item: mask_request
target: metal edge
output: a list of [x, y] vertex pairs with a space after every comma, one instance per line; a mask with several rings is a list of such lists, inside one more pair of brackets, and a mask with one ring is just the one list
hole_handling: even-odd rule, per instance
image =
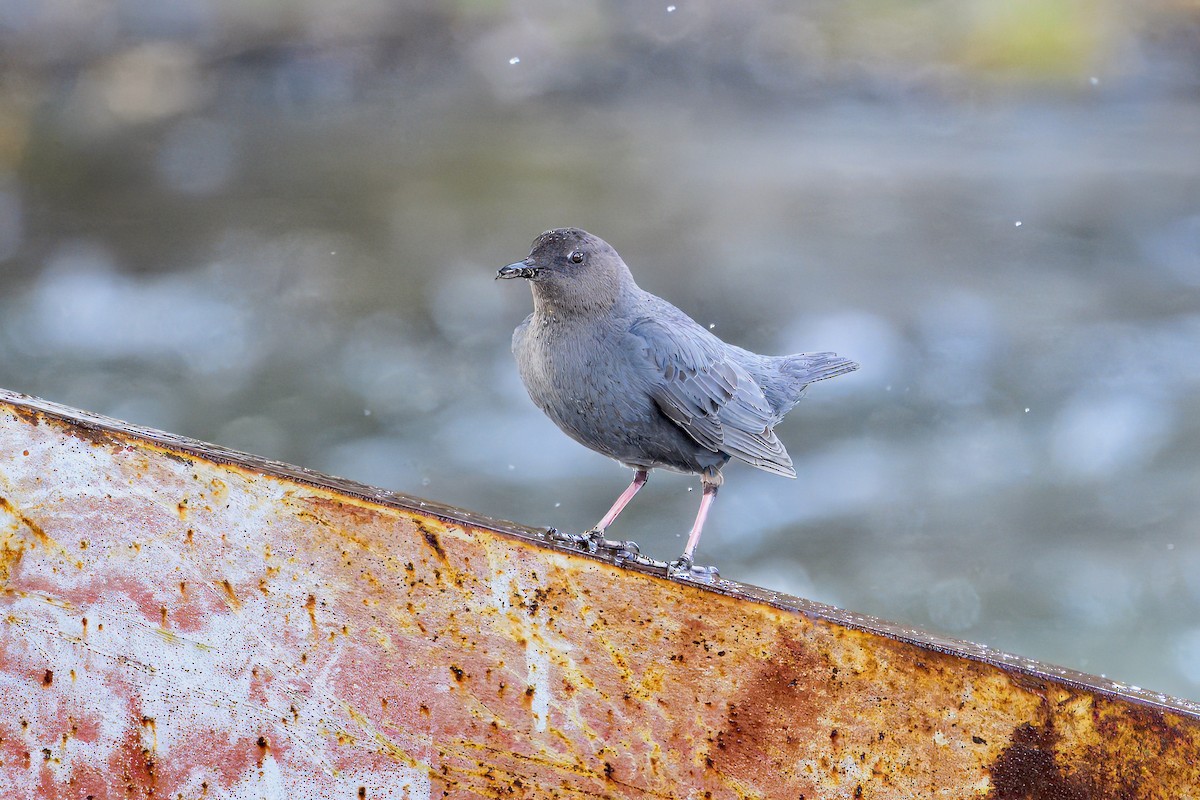
[[814, 601], [723, 578], [712, 580], [667, 575], [663, 569], [597, 552], [588, 552], [551, 539], [549, 532], [391, 490], [383, 489], [197, 440], [130, 423], [35, 397], [0, 388], [0, 404], [45, 416], [87, 430], [140, 440], [183, 453], [188, 457], [292, 480], [320, 489], [341, 493], [367, 502], [436, 518], [445, 523], [482, 529], [556, 551], [582, 557], [659, 579], [678, 582], [700, 589], [802, 615], [814, 621], [840, 626], [899, 641], [919, 648], [994, 666], [1008, 673], [1020, 674], [1022, 682], [1050, 682], [1186, 716], [1200, 722], [1200, 704], [1064, 667], [1047, 664], [969, 641], [952, 638]]

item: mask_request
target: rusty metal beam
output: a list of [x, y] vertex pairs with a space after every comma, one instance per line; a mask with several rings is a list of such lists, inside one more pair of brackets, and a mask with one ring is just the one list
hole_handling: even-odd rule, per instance
[[560, 548], [535, 531], [0, 391], [0, 796], [7, 798], [591, 797], [982, 798], [1200, 798], [1200, 707], [734, 582], [700, 586]]

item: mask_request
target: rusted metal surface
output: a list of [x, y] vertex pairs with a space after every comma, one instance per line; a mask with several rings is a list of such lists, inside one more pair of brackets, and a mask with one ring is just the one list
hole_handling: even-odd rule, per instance
[[1200, 710], [1193, 706], [821, 606], [724, 581], [712, 586], [676, 581], [559, 548], [533, 531], [83, 414], [19, 395], [0, 393], [0, 576], [4, 617], [0, 642], [0, 798], [784, 797], [789, 798], [1200, 798]]

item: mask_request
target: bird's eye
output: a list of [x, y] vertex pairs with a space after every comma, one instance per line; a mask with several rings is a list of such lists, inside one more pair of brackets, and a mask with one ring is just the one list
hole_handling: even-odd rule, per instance
[[583, 263], [584, 258], [584, 254], [580, 251], [577, 250], [572, 252], [569, 256], [570, 261], [575, 264]]

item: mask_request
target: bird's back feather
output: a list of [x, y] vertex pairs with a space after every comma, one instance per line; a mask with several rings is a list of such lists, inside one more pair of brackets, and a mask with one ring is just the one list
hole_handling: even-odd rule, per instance
[[791, 460], [784, 446], [772, 429], [777, 417], [762, 388], [746, 368], [730, 354], [724, 343], [676, 310], [680, 318], [666, 324], [656, 316], [637, 318], [629, 327], [628, 344], [647, 389], [661, 412], [701, 446], [714, 452], [727, 454], [766, 471], [789, 477], [796, 477]]

